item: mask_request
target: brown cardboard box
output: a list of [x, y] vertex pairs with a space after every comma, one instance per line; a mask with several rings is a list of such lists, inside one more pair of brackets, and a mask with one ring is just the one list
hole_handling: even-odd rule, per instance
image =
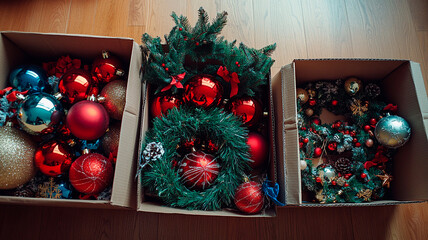
[[[233, 210], [208, 211], [196, 210], [190, 210], [174, 208], [162, 205], [160, 202], [152, 201], [149, 196], [145, 196], [141, 183], [141, 178], [139, 175], [138, 180], [137, 194], [138, 204], [137, 211], [173, 214], [201, 215], [210, 216], [254, 217], [270, 217], [275, 216], [276, 212], [275, 205], [259, 214], [253, 215], [249, 215]], [[266, 91], [269, 95], [268, 99], [263, 99], [263, 106], [269, 106], [270, 111], [268, 119], [269, 129], [268, 129], [270, 137], [269, 172], [269, 176], [270, 180], [274, 179], [276, 182], [276, 168], [275, 143], [273, 137], [274, 133], [272, 97], [272, 89], [269, 75], [269, 85], [266, 89]], [[140, 149], [144, 142], [145, 134], [149, 127], [149, 124], [152, 120], [149, 113], [149, 100], [148, 87], [143, 85], [143, 93], [142, 98], [143, 103], [142, 108], [140, 140]], [[138, 156], [141, 158], [141, 148]]]
[[385, 97], [391, 102], [398, 105], [398, 115], [404, 117], [409, 123], [412, 129], [412, 135], [408, 143], [398, 150], [393, 160], [394, 170], [393, 175], [394, 179], [391, 185], [391, 198], [381, 201], [358, 204], [328, 204], [322, 206], [344, 206], [396, 204], [428, 199], [428, 182], [426, 178], [428, 174], [428, 141], [427, 137], [428, 129], [428, 100], [419, 64], [408, 60], [355, 59], [312, 59], [307, 60], [295, 60], [290, 64], [283, 67], [280, 72], [273, 79], [273, 95], [274, 101], [277, 133], [278, 177], [282, 181], [279, 199], [289, 205], [315, 205], [306, 203], [302, 193], [298, 137], [296, 101], [296, 86], [309, 82], [320, 80], [334, 80], [351, 76], [356, 76], [363, 80], [374, 81], [379, 83]]
[[139, 45], [129, 38], [117, 38], [79, 35], [12, 32], [0, 32], [0, 88], [2, 89], [7, 86], [8, 76], [11, 70], [19, 64], [32, 63], [40, 63], [44, 61], [55, 61], [59, 56], [69, 55], [89, 62], [101, 54], [102, 50], [108, 50], [114, 54], [127, 66], [126, 70], [128, 78], [125, 110], [123, 115], [118, 154], [114, 177], [111, 200], [107, 201], [85, 200], [51, 199], [0, 196], [0, 203], [12, 203], [55, 206], [98, 207], [102, 208], [129, 207], [135, 208], [136, 204], [135, 189], [135, 171], [137, 147], [137, 141], [140, 108], [141, 90], [141, 81], [140, 72], [142, 60], [142, 56]]

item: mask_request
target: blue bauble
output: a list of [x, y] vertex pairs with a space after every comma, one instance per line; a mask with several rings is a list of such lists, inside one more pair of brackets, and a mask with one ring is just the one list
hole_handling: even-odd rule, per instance
[[18, 121], [23, 129], [28, 133], [34, 135], [38, 135], [52, 133], [64, 117], [64, 109], [60, 102], [53, 96], [49, 94], [40, 92], [41, 93], [34, 93], [27, 96], [20, 104], [18, 108], [17, 117]]
[[47, 84], [47, 76], [45, 71], [40, 67], [36, 65], [23, 65], [18, 67], [12, 71], [9, 77], [9, 81], [13, 88], [17, 89], [19, 91], [24, 91], [29, 90], [29, 92], [40, 92], [44, 90]]
[[391, 115], [383, 118], [377, 123], [374, 134], [377, 140], [384, 146], [390, 148], [398, 148], [402, 146], [409, 140], [411, 133], [411, 129], [407, 121], [403, 118], [395, 115]]

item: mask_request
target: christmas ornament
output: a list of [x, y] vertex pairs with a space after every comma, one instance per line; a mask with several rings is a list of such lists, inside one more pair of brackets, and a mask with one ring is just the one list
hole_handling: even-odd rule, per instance
[[114, 171], [112, 164], [107, 158], [100, 154], [94, 153], [87, 153], [89, 154], [84, 154], [75, 160], [72, 164], [69, 173], [69, 178], [70, 182], [74, 188], [78, 191], [82, 193], [89, 194], [96, 194], [102, 192], [106, 187], [110, 185], [113, 179]]
[[361, 100], [357, 99], [353, 99], [353, 101], [350, 106], [350, 110], [351, 110], [353, 115], [357, 115], [362, 116], [364, 115], [367, 110], [368, 112], [368, 104], [367, 102], [363, 103]]
[[107, 129], [109, 125], [109, 117], [107, 112], [104, 107], [100, 104], [92, 101], [84, 100], [74, 104], [69, 110], [66, 119], [66, 125], [73, 135], [80, 139], [85, 140], [94, 140], [100, 138], [104, 134]]
[[372, 139], [367, 139], [365, 143], [366, 146], [368, 147], [372, 147], [374, 143]]
[[253, 126], [257, 124], [258, 124], [262, 117], [262, 107], [260, 103], [255, 99], [251, 97], [240, 97], [236, 98], [232, 98], [228, 104], [227, 109], [235, 115], [241, 118], [242, 122], [249, 127]]
[[296, 91], [296, 95], [299, 100], [300, 100], [301, 104], [305, 104], [309, 99], [309, 97], [308, 93], [305, 89], [299, 88], [297, 88]]
[[73, 69], [75, 68], [69, 70], [63, 75], [58, 84], [58, 89], [61, 94], [65, 97], [65, 100], [71, 104], [73, 104], [79, 101], [87, 99], [91, 90], [92, 86], [92, 79], [90, 73], [85, 70], [81, 69]]
[[262, 210], [264, 203], [264, 198], [261, 187], [261, 184], [252, 181], [242, 183], [236, 190], [234, 200], [235, 204], [240, 211], [250, 214], [254, 214], [259, 212]]
[[385, 186], [388, 188], [390, 188], [390, 184], [393, 179], [393, 177], [385, 172], [386, 171], [382, 171], [382, 175], [376, 175], [376, 177], [380, 178], [382, 182], [382, 186], [384, 187]]
[[92, 65], [92, 75], [96, 78], [98, 82], [105, 83], [118, 79], [124, 76], [125, 72], [119, 59], [113, 56], [108, 52], [107, 51], [103, 51], [101, 56], [94, 60], [93, 64]]
[[69, 182], [61, 178], [57, 178], [51, 177], [47, 180], [49, 181], [44, 182], [38, 186], [38, 194], [37, 192], [38, 197], [44, 198], [59, 199], [71, 199], [72, 197], [73, 190]]
[[300, 160], [300, 169], [303, 170], [307, 168], [307, 162], [304, 160]]
[[110, 117], [117, 120], [121, 120], [125, 106], [126, 100], [126, 96], [127, 82], [123, 80], [116, 80], [107, 84], [101, 91], [100, 95], [105, 98], [103, 104], [108, 113]]
[[39, 92], [41, 93], [34, 93], [27, 96], [20, 104], [17, 111], [17, 119], [21, 127], [28, 133], [34, 135], [38, 135], [43, 134], [52, 133], [62, 119], [64, 115], [64, 110], [61, 103], [54, 97], [50, 94]]
[[391, 148], [398, 148], [402, 146], [409, 140], [411, 133], [411, 129], [408, 123], [404, 118], [395, 115], [391, 115], [381, 119], [377, 124], [374, 133], [377, 140], [384, 146]]
[[24, 91], [29, 90], [29, 92], [42, 92], [45, 88], [47, 84], [47, 76], [44, 70], [40, 67], [36, 65], [24, 65], [18, 67], [11, 72], [9, 79], [11, 86], [21, 92]]
[[175, 107], [175, 108], [179, 108], [182, 104], [182, 100], [179, 96], [175, 95], [171, 95], [167, 93], [162, 93], [157, 95], [156, 95], [153, 100], [151, 106], [151, 112], [153, 117], [161, 117], [162, 115], [166, 116], [169, 110]]
[[346, 79], [344, 86], [346, 92], [350, 95], [354, 95], [362, 88], [362, 84], [361, 80], [358, 79], [354, 77], [353, 77]]
[[314, 149], [314, 157], [318, 157], [321, 156], [322, 152], [322, 149], [318, 147]]
[[370, 201], [372, 194], [373, 193], [371, 189], [364, 189], [366, 190], [361, 190], [361, 191], [357, 193], [357, 197], [361, 198], [365, 201]]
[[201, 151], [198, 151], [187, 154], [183, 159], [179, 167], [179, 172], [182, 178], [185, 185], [191, 189], [196, 189], [203, 190], [209, 188], [217, 178], [220, 170], [220, 166], [214, 156], [207, 154]]
[[117, 157], [119, 144], [120, 136], [121, 122], [117, 122], [115, 123], [110, 125], [109, 129], [104, 135], [102, 139], [101, 144], [103, 151], [105, 155], [113, 158], [115, 163]]
[[36, 147], [36, 145], [28, 135], [23, 132], [9, 126], [0, 127], [0, 189], [12, 189], [24, 184], [34, 177], [36, 172], [33, 161], [34, 154]]
[[70, 150], [67, 145], [64, 144], [57, 141], [51, 141], [38, 147], [34, 156], [34, 163], [37, 168], [44, 174], [48, 176], [55, 177], [67, 173], [71, 165], [72, 161], [72, 155]]
[[250, 165], [252, 169], [257, 169], [262, 167], [266, 164], [267, 156], [269, 155], [268, 150], [268, 145], [266, 141], [263, 136], [259, 134], [254, 132], [249, 132], [248, 137], [247, 143], [249, 146], [250, 159], [251, 159]]
[[308, 117], [312, 116], [314, 112], [311, 108], [307, 108], [305, 111], [305, 113]]
[[199, 107], [207, 108], [209, 107], [218, 106], [221, 100], [223, 92], [221, 85], [215, 79], [215, 77], [208, 75], [197, 75], [192, 78], [188, 80], [186, 87], [185, 85], [184, 101], [194, 106]]
[[335, 176], [336, 178], [336, 173], [334, 169], [335, 168], [330, 167], [332, 166], [328, 166], [323, 169], [324, 173], [323, 172], [325, 178], [326, 177], [330, 182]]

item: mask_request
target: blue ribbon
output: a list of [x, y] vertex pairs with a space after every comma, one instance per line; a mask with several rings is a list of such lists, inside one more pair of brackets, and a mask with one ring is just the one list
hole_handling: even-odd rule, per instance
[[81, 141], [82, 147], [81, 149], [83, 150], [84, 149], [96, 150], [98, 149], [100, 144], [100, 140], [99, 139], [94, 142], [88, 142], [87, 140], [83, 140]]
[[280, 202], [277, 198], [278, 198], [279, 190], [279, 184], [277, 183], [275, 183], [273, 187], [270, 186], [271, 181], [267, 180], [265, 181], [264, 181], [262, 185], [262, 189], [266, 196], [267, 196], [278, 206], [285, 206], [285, 204]]

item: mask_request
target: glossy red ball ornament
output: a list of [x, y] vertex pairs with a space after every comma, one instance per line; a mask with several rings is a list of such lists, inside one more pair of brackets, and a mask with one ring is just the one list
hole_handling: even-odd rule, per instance
[[312, 123], [316, 125], [320, 125], [321, 123], [321, 119], [316, 117], [315, 117], [311, 119]]
[[367, 132], [372, 129], [370, 127], [369, 125], [365, 125], [364, 128], [365, 131]]
[[96, 153], [88, 153], [90, 154], [85, 154], [76, 159], [72, 164], [69, 173], [69, 178], [70, 182], [74, 188], [78, 191], [82, 193], [89, 194], [96, 194], [101, 192], [112, 183], [114, 172], [113, 166], [111, 162], [107, 158], [100, 154]]
[[318, 147], [314, 149], [314, 157], [318, 157], [321, 156], [322, 152], [322, 149]]
[[106, 85], [101, 91], [100, 96], [105, 98], [102, 103], [111, 118], [118, 120], [121, 120], [123, 115], [124, 110], [126, 101], [127, 82], [123, 80], [114, 80]]
[[365, 178], [368, 176], [364, 173], [361, 173], [360, 177], [364, 179]]
[[100, 138], [104, 134], [107, 129], [109, 125], [109, 117], [107, 112], [104, 107], [100, 104], [92, 101], [85, 100], [77, 103], [72, 106], [69, 110], [66, 119], [66, 125], [73, 135], [80, 139], [85, 140], [94, 140]]
[[332, 100], [332, 103], [331, 101], [332, 106], [337, 106], [338, 102], [337, 100]]
[[37, 149], [34, 158], [34, 162], [36, 167], [44, 174], [48, 176], [55, 177], [67, 173], [72, 163], [72, 154], [70, 149], [66, 144], [55, 141], [51, 141], [44, 144]]
[[268, 150], [268, 145], [266, 141], [263, 136], [257, 133], [251, 132], [248, 135], [247, 143], [249, 147], [249, 150], [251, 162], [250, 165], [252, 169], [257, 169], [262, 167], [266, 164], [267, 156], [269, 155]]
[[151, 112], [153, 117], [157, 117], [166, 116], [169, 110], [173, 109], [175, 106], [175, 108], [179, 108], [181, 106], [182, 102], [181, 98], [179, 97], [180, 96], [161, 93], [161, 94], [156, 95], [153, 100], [151, 106]]
[[322, 181], [323, 180], [319, 177], [316, 177], [315, 179], [317, 183], [321, 183]]
[[231, 99], [226, 108], [235, 115], [239, 117], [240, 117], [244, 124], [250, 127], [255, 125], [258, 124], [262, 117], [262, 107], [259, 101], [251, 97], [237, 97]]
[[264, 198], [261, 185], [262, 184], [252, 181], [242, 183], [236, 190], [234, 198], [234, 202], [237, 208], [244, 213], [253, 214], [257, 213], [261, 211], [264, 205]]
[[316, 104], [316, 100], [314, 99], [310, 99], [309, 102], [310, 107], [311, 106], [315, 106]]
[[58, 89], [60, 93], [64, 96], [65, 100], [72, 104], [87, 98], [92, 86], [92, 81], [90, 73], [82, 69], [70, 69], [63, 75], [58, 84]]
[[216, 106], [218, 106], [221, 100], [223, 92], [222, 87], [214, 77], [210, 75], [197, 75], [190, 79], [185, 87], [184, 100], [185, 102], [197, 107], [201, 107], [206, 108]]
[[370, 123], [371, 125], [375, 125], [377, 122], [375, 118], [371, 118], [373, 119], [370, 119]]
[[309, 139], [308, 138], [304, 138], [303, 140], [303, 144], [304, 142], [305, 144], [309, 142]]
[[125, 74], [122, 64], [119, 60], [119, 59], [114, 56], [112, 56], [109, 52], [105, 51], [103, 51], [101, 56], [95, 59], [92, 65], [92, 74], [95, 78], [96, 81], [100, 83], [107, 83], [114, 80], [118, 79], [124, 76]]
[[218, 176], [220, 170], [220, 166], [215, 157], [211, 155], [205, 153], [201, 151], [198, 151], [187, 154], [180, 163], [179, 172], [185, 185], [186, 186], [191, 189], [195, 189], [202, 190], [209, 188]]

